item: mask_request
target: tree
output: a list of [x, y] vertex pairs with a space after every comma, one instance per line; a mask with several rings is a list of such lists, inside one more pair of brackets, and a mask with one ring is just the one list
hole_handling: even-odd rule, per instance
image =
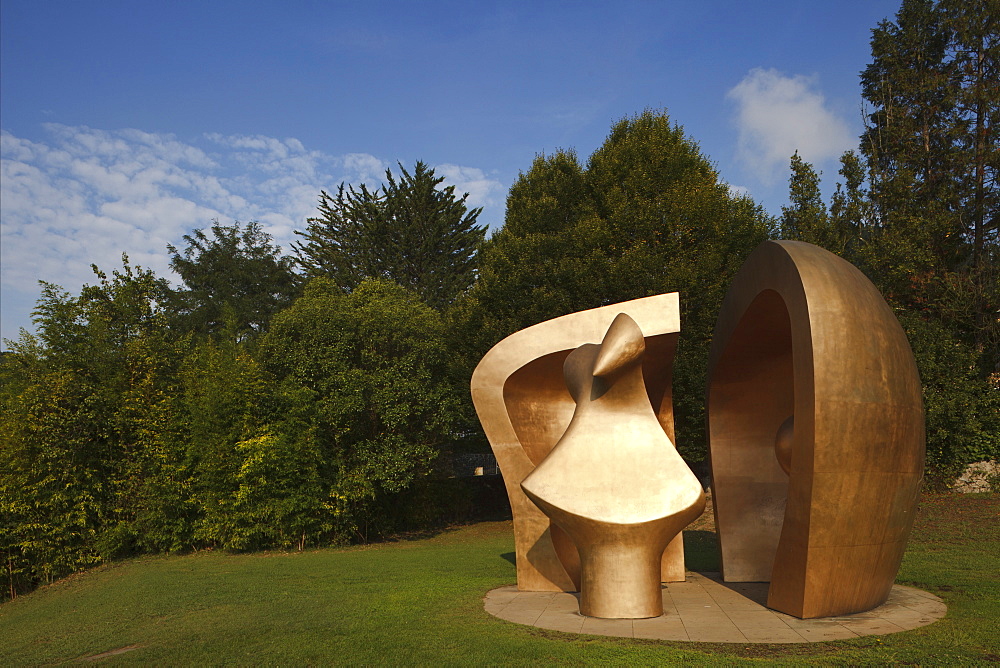
[[[271, 436], [298, 440], [300, 450], [312, 451], [322, 462], [318, 470], [328, 492], [324, 498], [329, 504], [334, 534], [344, 540], [353, 536], [366, 540], [370, 532], [389, 530], [388, 508], [405, 503], [405, 494], [433, 471], [435, 461], [450, 440], [457, 417], [458, 400], [450, 375], [450, 353], [444, 341], [444, 326], [440, 315], [408, 290], [385, 280], [364, 281], [346, 296], [328, 279], [313, 279], [300, 299], [274, 319], [270, 330], [261, 342], [260, 360], [278, 383]], [[247, 453], [266, 445], [247, 443]]]
[[485, 244], [479, 281], [456, 311], [456, 329], [465, 339], [463, 350], [470, 368], [500, 338], [534, 323], [571, 312], [670, 291], [680, 291], [683, 325], [674, 374], [678, 447], [689, 460], [700, 461], [705, 455], [703, 401], [708, 345], [718, 310], [729, 281], [748, 253], [767, 237], [773, 222], [748, 198], [733, 194], [690, 138], [664, 114], [648, 111], [615, 124], [603, 146], [593, 153], [584, 169], [570, 150], [536, 158], [530, 170], [522, 174], [510, 190], [505, 226]]
[[844, 180], [843, 184], [838, 182], [829, 207], [829, 219], [832, 230], [840, 237], [842, 244], [839, 250], [833, 250], [850, 259], [856, 259], [858, 243], [863, 235], [867, 235], [872, 226], [872, 204], [865, 184], [867, 167], [863, 159], [854, 151], [847, 151], [840, 157], [841, 167], [838, 172]]
[[955, 479], [968, 463], [994, 459], [1000, 456], [1000, 392], [981, 377], [978, 367], [979, 355], [973, 348], [963, 343], [939, 321], [927, 318], [918, 312], [902, 311], [899, 315], [918, 364], [926, 413], [927, 454], [926, 469], [931, 483], [946, 483]]
[[10, 593], [134, 550], [136, 501], [153, 477], [146, 465], [170, 421], [169, 381], [179, 357], [177, 343], [169, 332], [162, 304], [167, 290], [166, 283], [147, 270], [131, 266], [123, 255], [123, 269], [108, 275], [94, 267], [99, 283], [85, 286], [76, 298], [52, 285], [43, 283], [43, 293], [33, 314], [39, 336], [24, 335], [3, 367], [15, 376], [11, 391], [4, 390], [0, 416], [0, 515], [4, 520], [0, 538], [10, 566], [19, 563], [19, 584], [11, 582]]
[[4, 553], [8, 582], [7, 593], [12, 597], [42, 582], [47, 583], [101, 561], [95, 545], [107, 511], [107, 463], [100, 433], [100, 420], [92, 400], [94, 388], [70, 370], [45, 374], [5, 405], [0, 421], [0, 533], [0, 548]]
[[[927, 473], [937, 482], [948, 482], [966, 463], [1000, 456], [1000, 327], [996, 314], [1000, 309], [1000, 242], [997, 237], [998, 185], [1000, 87], [996, 86], [1000, 36], [1000, 5], [992, 1], [904, 0], [894, 21], [883, 21], [872, 32], [872, 62], [861, 75], [862, 95], [872, 107], [858, 153], [848, 152], [841, 158], [843, 185], [838, 184], [829, 209], [830, 230], [845, 243], [833, 249], [860, 267], [875, 282], [899, 317], [910, 340], [922, 380], [928, 437]], [[808, 177], [812, 167], [793, 159], [791, 212], [816, 211], [817, 190]]]
[[996, 242], [1000, 221], [1000, 158], [998, 154], [1000, 115], [1000, 94], [997, 90], [997, 82], [1000, 78], [1000, 6], [991, 1], [943, 0], [939, 5], [943, 15], [943, 24], [951, 39], [947, 49], [951, 58], [951, 86], [956, 88], [954, 121], [958, 130], [955, 139], [961, 161], [966, 167], [958, 177], [964, 176], [963, 203], [970, 213], [966, 222], [966, 234], [971, 237], [973, 248], [973, 266], [978, 268], [988, 261], [987, 244], [991, 241]]
[[818, 245], [837, 253], [839, 244], [831, 228], [829, 216], [819, 188], [820, 180], [819, 175], [810, 164], [802, 160], [797, 151], [791, 158], [790, 164], [791, 174], [789, 181], [789, 206], [783, 206], [780, 224], [780, 231], [782, 239], [800, 240]]
[[1000, 52], [1000, 6], [989, 0], [962, 1], [904, 0], [894, 22], [884, 21], [872, 32], [872, 62], [862, 74], [862, 94], [872, 107], [860, 150], [869, 164], [875, 228], [859, 251], [892, 298], [910, 307], [926, 309], [934, 317], [944, 319], [971, 344], [986, 353], [984, 371], [995, 371], [1000, 359], [1000, 335], [994, 314], [1000, 307], [998, 217], [1000, 193], [997, 170], [1000, 165], [1000, 88], [996, 85]]
[[485, 236], [485, 227], [476, 224], [481, 208], [467, 209], [468, 193], [456, 199], [454, 186], [440, 187], [445, 178], [436, 176], [433, 169], [418, 161], [412, 174], [399, 164], [401, 175], [398, 179], [386, 169], [386, 183], [374, 192], [363, 185], [358, 189], [340, 184], [335, 197], [321, 191], [318, 217], [308, 219], [306, 231], [295, 231], [305, 240], [295, 245], [298, 263], [309, 277], [324, 276], [330, 278], [344, 291], [354, 290], [366, 279], [386, 279], [412, 290], [433, 308], [443, 308], [471, 286], [476, 276], [478, 249]]
[[[262, 365], [247, 353], [246, 346], [225, 337], [198, 341], [188, 353], [178, 375], [179, 436], [189, 474], [187, 485], [190, 497], [196, 500], [197, 511], [186, 523], [177, 524], [191, 544], [243, 550], [271, 547], [299, 547], [323, 542], [331, 525], [327, 501], [328, 487], [320, 478], [322, 462], [311, 436], [313, 427], [296, 418], [310, 397], [301, 395], [288, 397], [264, 371]], [[149, 513], [144, 528], [147, 533], [172, 537], [169, 518]], [[173, 496], [175, 508], [184, 511], [183, 497]]]
[[272, 245], [270, 235], [263, 231], [258, 223], [252, 221], [243, 228], [238, 221], [229, 226], [214, 221], [211, 227], [211, 238], [200, 228], [183, 237], [187, 245], [182, 254], [172, 245], [166, 246], [171, 256], [170, 266], [181, 278], [185, 287], [175, 293], [175, 309], [179, 312], [181, 329], [204, 334], [218, 335], [228, 327], [240, 338], [260, 333], [272, 315], [289, 304], [298, 292], [298, 278], [292, 271], [292, 258], [280, 256], [280, 247]]

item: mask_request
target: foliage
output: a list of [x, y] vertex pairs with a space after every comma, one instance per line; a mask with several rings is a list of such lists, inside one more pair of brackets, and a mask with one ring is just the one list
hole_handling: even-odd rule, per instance
[[328, 544], [360, 539], [412, 523], [431, 523], [443, 506], [426, 483], [450, 437], [458, 403], [440, 315], [403, 288], [384, 281], [364, 282], [348, 296], [318, 278], [305, 296], [273, 320], [275, 331], [259, 341], [260, 357], [254, 356], [242, 330], [231, 321], [208, 337], [179, 332], [168, 286], [149, 271], [129, 265], [126, 257], [123, 269], [108, 276], [96, 269], [99, 282], [74, 296], [46, 284], [36, 312], [37, 336], [25, 333], [0, 362], [0, 546], [5, 559], [5, 598], [102, 561], [145, 552], [173, 552], [208, 547], [242, 550]]
[[463, 348], [471, 364], [503, 336], [541, 321], [575, 311], [671, 291], [681, 291], [682, 331], [674, 378], [679, 449], [689, 460], [700, 461], [705, 455], [702, 397], [708, 344], [720, 303], [730, 280], [748, 253], [767, 237], [772, 221], [750, 199], [732, 194], [693, 141], [663, 113], [646, 112], [618, 122], [584, 168], [571, 150], [539, 157], [511, 188], [505, 225], [484, 247], [479, 280], [453, 317], [467, 338]]
[[894, 22], [885, 20], [872, 32], [872, 62], [862, 74], [862, 94], [872, 107], [858, 153], [848, 152], [841, 158], [843, 185], [838, 184], [827, 215], [818, 191], [818, 177], [810, 165], [793, 156], [789, 207], [784, 207], [783, 233], [824, 246], [856, 264], [868, 275], [899, 314], [911, 342], [923, 383], [928, 435], [928, 473], [939, 483], [946, 482], [967, 463], [998, 456], [997, 435], [1000, 431], [1000, 301], [1000, 240], [997, 236], [1000, 185], [997, 181], [1000, 141], [996, 123], [1000, 115], [1000, 88], [995, 85], [1000, 47], [1000, 7], [996, 3], [904, 0]]
[[190, 472], [190, 494], [198, 508], [192, 527], [186, 528], [194, 545], [216, 545], [232, 549], [244, 549], [252, 543], [249, 537], [253, 532], [235, 505], [240, 485], [239, 475], [243, 462], [238, 443], [268, 433], [265, 412], [268, 390], [261, 367], [247, 354], [244, 348], [231, 338], [201, 341], [189, 350], [178, 373], [178, 409], [180, 432], [177, 436], [183, 448], [185, 465]]
[[921, 378], [926, 414], [927, 440], [927, 471], [932, 483], [941, 484], [955, 479], [968, 463], [1000, 458], [1000, 391], [992, 387], [979, 376], [977, 364], [979, 356], [974, 349], [961, 341], [938, 321], [903, 312], [900, 318], [914, 352]]
[[401, 165], [399, 179], [386, 169], [386, 184], [372, 192], [364, 184], [358, 189], [340, 184], [335, 197], [321, 191], [318, 217], [308, 219], [306, 231], [295, 231], [306, 241], [295, 245], [298, 261], [309, 277], [326, 276], [345, 291], [355, 290], [365, 279], [387, 279], [413, 291], [434, 308], [443, 308], [471, 286], [476, 276], [477, 252], [485, 233], [485, 227], [475, 224], [481, 209], [467, 209], [467, 193], [456, 199], [454, 186], [440, 187], [445, 178], [436, 176], [433, 169], [418, 161], [412, 174]]
[[873, 203], [865, 186], [866, 172], [866, 163], [855, 151], [847, 151], [840, 158], [841, 167], [838, 172], [843, 179], [843, 183], [838, 182], [829, 207], [829, 229], [832, 236], [839, 241], [836, 245], [824, 245], [829, 250], [849, 258], [857, 258], [857, 248], [870, 234], [873, 227]]
[[983, 355], [979, 365], [984, 374], [997, 371], [1000, 363], [1000, 326], [995, 315], [1000, 308], [1000, 237], [1000, 181], [997, 174], [1000, 167], [1000, 86], [1000, 5], [989, 0], [962, 1], [904, 0], [894, 22], [884, 21], [872, 32], [872, 62], [862, 74], [862, 95], [873, 106], [860, 149], [867, 160], [875, 223], [858, 254], [890, 297], [906, 307], [928, 310]]
[[4, 418], [0, 432], [0, 511], [4, 523], [0, 528], [0, 544], [6, 555], [9, 594], [13, 595], [36, 582], [48, 582], [99, 562], [94, 545], [103, 517], [103, 498], [107, 492], [101, 464], [100, 446], [95, 433], [94, 407], [89, 400], [93, 390], [79, 376], [70, 372], [48, 373], [5, 406]]
[[314, 438], [295, 438], [287, 434], [264, 433], [257, 437], [241, 441], [235, 446], [242, 459], [236, 479], [238, 487], [234, 496], [233, 511], [239, 526], [228, 546], [237, 549], [257, 548], [275, 545], [284, 547], [295, 546], [300, 550], [330, 528], [329, 516], [333, 508], [323, 497], [327, 488], [320, 476], [322, 462]]
[[288, 305], [298, 292], [298, 278], [291, 270], [292, 258], [280, 256], [280, 248], [271, 244], [271, 236], [262, 230], [258, 223], [252, 221], [244, 227], [238, 222], [228, 226], [215, 221], [211, 227], [212, 238], [201, 228], [183, 237], [188, 246], [181, 253], [172, 245], [166, 246], [171, 256], [170, 266], [182, 279], [185, 287], [174, 294], [175, 306], [183, 330], [204, 334], [219, 335], [228, 330], [242, 337], [261, 332], [272, 315]]
[[835, 252], [842, 249], [830, 224], [830, 219], [819, 188], [820, 180], [819, 175], [810, 164], [803, 161], [796, 151], [790, 160], [791, 175], [789, 179], [789, 206], [783, 206], [780, 227], [781, 238], [808, 242]]
[[414, 482], [432, 471], [433, 463], [447, 443], [457, 410], [457, 399], [449, 374], [449, 357], [441, 317], [413, 293], [388, 281], [364, 281], [351, 293], [343, 296], [332, 282], [318, 278], [308, 285], [305, 295], [273, 321], [271, 330], [261, 343], [261, 357], [267, 370], [275, 377], [282, 394], [291, 399], [276, 427], [290, 438], [293, 433], [322, 459], [337, 532], [343, 539], [352, 534], [362, 537], [388, 529], [374, 511], [387, 498], [407, 491]]
[[0, 488], [4, 505], [3, 541], [9, 564], [20, 563], [17, 582], [11, 581], [9, 593], [68, 574], [102, 559], [132, 551], [134, 502], [149, 478], [143, 474], [147, 448], [158, 441], [169, 417], [168, 378], [177, 354], [168, 335], [162, 305], [167, 286], [149, 271], [130, 265], [125, 257], [123, 268], [109, 276], [95, 268], [99, 284], [84, 287], [76, 298], [47, 283], [35, 313], [39, 336], [23, 335], [10, 360], [4, 359], [5, 377], [17, 379], [5, 388], [0, 425]]

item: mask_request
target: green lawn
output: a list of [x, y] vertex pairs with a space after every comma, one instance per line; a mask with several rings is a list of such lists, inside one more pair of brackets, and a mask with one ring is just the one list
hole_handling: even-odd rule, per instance
[[[680, 662], [704, 665], [740, 665], [758, 663], [853, 665], [980, 665], [1000, 659], [1000, 495], [925, 495], [899, 581], [939, 594], [950, 607], [946, 618], [930, 626], [907, 632], [848, 641], [797, 645], [730, 645], [663, 642], [571, 635], [516, 625], [492, 617], [482, 610], [482, 597], [489, 589], [515, 581], [512, 532], [509, 522], [481, 523], [444, 532], [434, 537], [351, 549], [241, 555], [210, 552], [178, 557], [143, 558], [100, 568], [65, 580], [0, 606], [0, 665], [70, 663], [115, 650], [133, 648], [99, 659], [104, 663], [178, 665], [203, 664], [414, 664], [421, 665], [626, 664], [649, 665]], [[689, 568], [707, 570], [717, 566], [710, 529], [689, 533]]]

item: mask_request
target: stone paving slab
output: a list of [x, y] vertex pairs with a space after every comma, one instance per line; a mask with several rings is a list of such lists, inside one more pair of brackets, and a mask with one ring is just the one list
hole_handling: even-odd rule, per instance
[[564, 632], [673, 641], [763, 643], [795, 643], [816, 642], [894, 633], [924, 626], [944, 617], [947, 609], [941, 599], [927, 592], [895, 584], [887, 602], [874, 610], [852, 615], [806, 620], [765, 608], [767, 583], [723, 583], [718, 573], [688, 573], [686, 582], [663, 585], [664, 614], [658, 618], [629, 620], [591, 618], [580, 615], [578, 594], [565, 592], [521, 592], [513, 585], [491, 590], [484, 599], [484, 609], [492, 615], [512, 622]]

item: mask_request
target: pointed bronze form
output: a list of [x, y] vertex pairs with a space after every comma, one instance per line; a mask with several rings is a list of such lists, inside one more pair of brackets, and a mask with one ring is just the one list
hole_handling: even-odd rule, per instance
[[580, 610], [583, 615], [607, 618], [644, 618], [662, 615], [660, 559], [668, 543], [704, 510], [705, 499], [702, 487], [662, 429], [648, 400], [641, 365], [645, 347], [642, 331], [625, 313], [616, 316], [601, 345], [584, 344], [568, 356], [564, 365], [564, 378], [577, 407], [568, 428], [544, 461], [520, 483], [525, 494], [568, 535], [579, 550], [581, 562]]
[[[642, 363], [647, 398], [662, 430], [672, 442], [674, 437], [671, 383], [672, 361], [680, 329], [678, 293], [671, 293], [639, 299], [562, 316], [516, 332], [495, 345], [481, 360], [471, 379], [472, 398], [484, 430], [498, 462], [511, 504], [514, 526], [518, 589], [525, 591], [577, 591], [580, 587], [580, 563], [577, 549], [569, 537], [531, 502], [521, 490], [520, 482], [542, 462], [570, 424], [576, 405], [566, 386], [561, 369], [568, 355], [580, 345], [599, 342], [618, 313], [627, 313], [645, 333], [645, 352]], [[663, 581], [684, 581], [685, 575], [682, 537], [678, 535], [662, 554], [661, 571]]]
[[761, 244], [746, 260], [727, 293], [715, 329], [709, 361], [708, 414], [714, 509], [721, 550], [723, 578], [728, 582], [769, 581], [768, 607], [803, 618], [850, 614], [882, 605], [891, 590], [912, 524], [924, 466], [924, 418], [920, 382], [910, 347], [896, 318], [871, 282], [850, 263], [818, 247], [800, 242], [780, 241]]

